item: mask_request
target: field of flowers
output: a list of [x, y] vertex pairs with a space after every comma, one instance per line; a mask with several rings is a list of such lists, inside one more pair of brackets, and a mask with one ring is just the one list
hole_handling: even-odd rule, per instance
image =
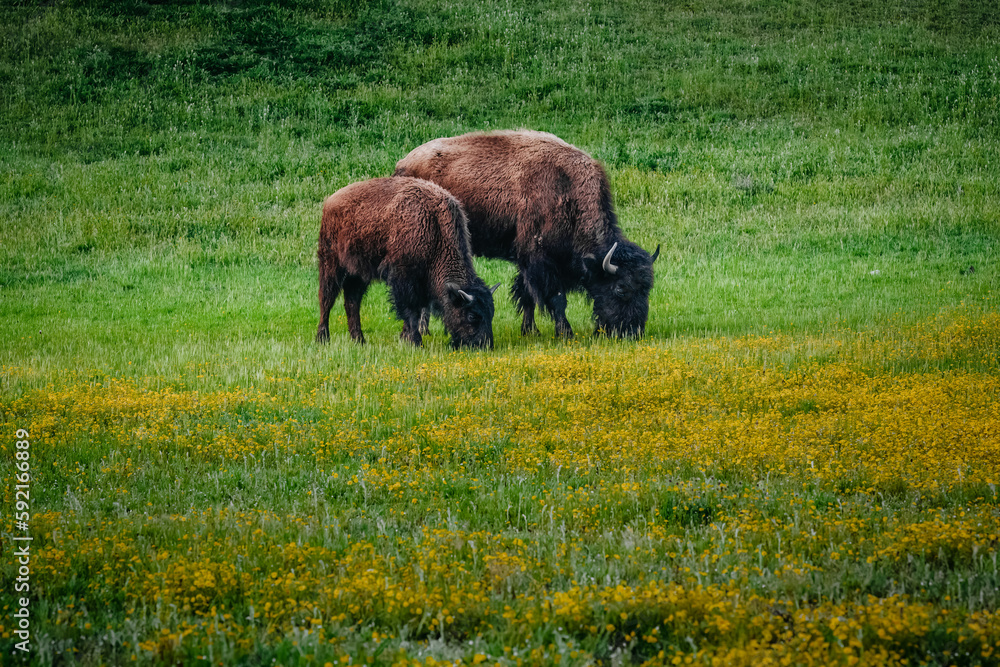
[[[34, 625], [38, 662], [100, 664], [501, 664], [997, 664], [1000, 660], [1000, 498], [1000, 317], [988, 304], [979, 310], [963, 307], [885, 335], [844, 330], [827, 334], [681, 338], [624, 343], [589, 341], [484, 354], [407, 355], [403, 360], [328, 369], [304, 362], [255, 386], [211, 385], [218, 369], [206, 363], [177, 378], [100, 376], [81, 369], [2, 400], [0, 416], [5, 434], [22, 427], [32, 435], [33, 483], [51, 508], [32, 516]], [[38, 370], [4, 366], [5, 381], [39, 385]], [[15, 639], [6, 601], [0, 643], [6, 660]], [[13, 472], [4, 468], [4, 508], [12, 507]], [[3, 580], [11, 580], [14, 566], [4, 558]], [[5, 509], [3, 532], [14, 531]]]

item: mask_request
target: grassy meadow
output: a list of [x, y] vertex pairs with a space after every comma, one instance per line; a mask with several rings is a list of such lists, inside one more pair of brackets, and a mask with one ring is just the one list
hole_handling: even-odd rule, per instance
[[[385, 665], [483, 664], [1000, 665], [1000, 278], [1000, 11], [995, 2], [708, 2], [492, 0], [12, 0], [0, 4], [0, 388], [1, 451], [0, 664]], [[590, 303], [573, 294], [568, 314], [577, 339], [555, 340], [551, 320], [539, 318], [540, 336], [524, 338], [506, 290], [497, 291], [494, 351], [453, 352], [438, 320], [420, 350], [403, 345], [383, 287], [372, 286], [361, 309], [368, 345], [352, 345], [338, 301], [327, 347], [313, 343], [318, 317], [315, 251], [321, 201], [346, 183], [391, 174], [397, 158], [434, 137], [507, 127], [549, 130], [606, 164], [625, 234], [648, 249], [661, 245], [645, 339], [618, 341], [590, 337]], [[17, 651], [16, 458], [17, 429], [30, 440], [30, 653]], [[476, 259], [487, 284], [515, 277], [510, 264]]]

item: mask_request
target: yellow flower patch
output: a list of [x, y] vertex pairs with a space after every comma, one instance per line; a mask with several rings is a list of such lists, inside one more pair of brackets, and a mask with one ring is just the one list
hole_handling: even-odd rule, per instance
[[[183, 378], [85, 380], [78, 375], [4, 401], [1, 421], [33, 433], [32, 593], [49, 611], [36, 622], [65, 646], [114, 647], [116, 659], [149, 663], [266, 660], [284, 664], [589, 664], [622, 660], [640, 664], [841, 664], [996, 663], [1000, 654], [999, 597], [1000, 369], [992, 350], [1000, 320], [959, 314], [921, 324], [884, 341], [849, 332], [826, 339], [784, 336], [581, 345], [477, 355], [422, 356], [395, 366], [371, 364], [348, 374], [278, 378], [261, 387], [187, 389]], [[0, 618], [0, 638], [11, 641], [15, 627]], [[9, 471], [3, 507], [14, 502]]]

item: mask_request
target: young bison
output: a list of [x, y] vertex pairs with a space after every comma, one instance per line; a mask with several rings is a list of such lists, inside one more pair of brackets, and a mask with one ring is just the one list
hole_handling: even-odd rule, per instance
[[584, 289], [594, 304], [595, 331], [618, 336], [642, 336], [646, 325], [653, 278], [652, 265], [659, 253], [659, 246], [653, 256], [624, 237], [615, 215], [608, 179], [601, 165], [587, 154], [551, 134], [531, 131], [505, 131], [486, 134], [476, 133], [434, 140], [418, 147], [397, 163], [396, 176], [411, 176], [430, 180], [445, 188], [461, 201], [468, 216], [473, 252], [477, 255], [506, 259], [520, 268], [510, 292], [523, 317], [522, 334], [535, 333], [534, 312], [536, 303], [554, 319], [557, 335], [574, 335], [565, 314], [567, 291]]
[[492, 323], [494, 308], [492, 292], [477, 275], [473, 267], [466, 217], [459, 202], [440, 186], [415, 178], [396, 177], [376, 179], [349, 185], [325, 199], [318, 245], [320, 319], [316, 339], [318, 343], [329, 340], [329, 312], [342, 289], [349, 332], [354, 340], [364, 344], [359, 312], [362, 299], [370, 283], [375, 280], [386, 281], [397, 317], [405, 323], [400, 337], [420, 347], [422, 339], [418, 324], [422, 309], [439, 309], [453, 346], [493, 347]]

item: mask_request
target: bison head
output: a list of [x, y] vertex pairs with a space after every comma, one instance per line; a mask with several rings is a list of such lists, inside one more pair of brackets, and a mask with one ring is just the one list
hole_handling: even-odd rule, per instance
[[589, 257], [587, 263], [589, 281], [585, 288], [594, 304], [595, 333], [621, 337], [641, 337], [644, 333], [649, 307], [649, 294], [653, 285], [653, 265], [659, 254], [659, 245], [652, 255], [630, 241], [623, 239], [614, 243], [607, 251], [601, 260]]
[[443, 324], [451, 336], [451, 346], [456, 349], [466, 346], [471, 347], [492, 349], [493, 343], [492, 321], [494, 314], [493, 293], [500, 283], [489, 289], [481, 280], [477, 280], [462, 287], [449, 282], [446, 286], [446, 303], [441, 304]]

